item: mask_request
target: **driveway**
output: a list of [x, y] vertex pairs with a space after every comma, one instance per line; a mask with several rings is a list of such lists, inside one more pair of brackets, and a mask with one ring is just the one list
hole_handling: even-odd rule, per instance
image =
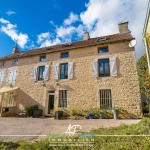
[[92, 129], [102, 127], [111, 127], [118, 126], [122, 124], [128, 124], [126, 125], [136, 124], [141, 121], [139, 120], [141, 119], [121, 119], [117, 120], [111, 119], [99, 119], [75, 120], [55, 120], [52, 118], [28, 118], [6, 117], [8, 118], [3, 117], [5, 118], [0, 118], [0, 140], [9, 141], [27, 140], [28, 141], [34, 140], [38, 138], [46, 137], [46, 135], [53, 133], [53, 134], [62, 133], [66, 132], [67, 128], [68, 128], [69, 124], [74, 125], [76, 124], [81, 125], [82, 129], [82, 131], [89, 131]]

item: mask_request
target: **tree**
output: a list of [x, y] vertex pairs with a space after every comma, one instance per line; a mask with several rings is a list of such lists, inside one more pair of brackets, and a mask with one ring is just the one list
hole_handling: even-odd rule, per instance
[[147, 98], [150, 98], [150, 75], [148, 71], [147, 57], [145, 53], [143, 56], [141, 56], [137, 63], [137, 68], [139, 79], [140, 88], [141, 92], [145, 94]]

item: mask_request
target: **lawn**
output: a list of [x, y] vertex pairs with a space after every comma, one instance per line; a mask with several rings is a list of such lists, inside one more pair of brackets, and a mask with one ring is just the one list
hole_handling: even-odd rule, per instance
[[[0, 142], [0, 149], [3, 150], [50, 150], [57, 150], [55, 149], [62, 150], [73, 150], [77, 149], [82, 150], [96, 150], [100, 149], [105, 150], [132, 150], [130, 149], [139, 150], [149, 150], [150, 148], [150, 118], [143, 118], [138, 124], [130, 125], [131, 126], [126, 125], [122, 125], [118, 127], [106, 128], [102, 128], [91, 131], [90, 133], [95, 135], [94, 140], [94, 144], [92, 147], [72, 146], [74, 147], [69, 146], [57, 147], [54, 148], [49, 146], [49, 140], [47, 139], [39, 141], [33, 143], [24, 141], [20, 141], [15, 143], [9, 142]], [[77, 139], [80, 137], [74, 137]]]

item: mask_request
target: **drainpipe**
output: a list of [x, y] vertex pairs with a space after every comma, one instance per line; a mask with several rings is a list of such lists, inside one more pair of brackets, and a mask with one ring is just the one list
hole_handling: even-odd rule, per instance
[[148, 65], [148, 69], [150, 75], [150, 62], [149, 53], [148, 49], [147, 42], [146, 38], [143, 38], [146, 51], [147, 59]]

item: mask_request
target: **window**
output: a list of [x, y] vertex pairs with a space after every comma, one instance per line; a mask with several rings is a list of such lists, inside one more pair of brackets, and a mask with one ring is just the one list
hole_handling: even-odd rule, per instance
[[39, 80], [44, 80], [44, 78], [45, 66], [39, 66], [38, 79]]
[[6, 62], [4, 61], [0, 63], [0, 67], [4, 67], [6, 64]]
[[9, 73], [9, 77], [8, 82], [11, 83], [15, 83], [16, 82], [17, 70], [11, 70]]
[[112, 100], [111, 89], [101, 89], [100, 92], [100, 108], [105, 109], [112, 109]]
[[5, 92], [4, 94], [4, 98], [3, 102], [2, 102], [4, 107], [15, 107], [16, 106], [15, 95], [15, 91], [11, 91], [9, 92]]
[[63, 63], [65, 64], [61, 64], [60, 67], [60, 79], [68, 79], [68, 63]]
[[4, 77], [5, 72], [4, 74], [4, 72], [0, 72], [0, 84], [3, 83]]
[[61, 58], [68, 58], [68, 52], [64, 53], [61, 53]]
[[108, 52], [108, 48], [106, 47], [104, 48], [100, 48], [98, 49], [98, 53], [104, 53]]
[[98, 61], [99, 67], [99, 76], [110, 76], [110, 72], [109, 63], [109, 59], [102, 59]]
[[12, 65], [18, 65], [18, 60], [13, 60], [12, 63]]
[[46, 56], [40, 56], [40, 61], [43, 61], [41, 62], [46, 61]]
[[67, 105], [67, 90], [60, 90], [59, 93], [59, 107], [63, 107], [64, 108], [65, 107], [66, 109]]
[[32, 76], [34, 81], [47, 80], [49, 79], [49, 65], [45, 65], [43, 66], [35, 66], [33, 69], [33, 76]]

